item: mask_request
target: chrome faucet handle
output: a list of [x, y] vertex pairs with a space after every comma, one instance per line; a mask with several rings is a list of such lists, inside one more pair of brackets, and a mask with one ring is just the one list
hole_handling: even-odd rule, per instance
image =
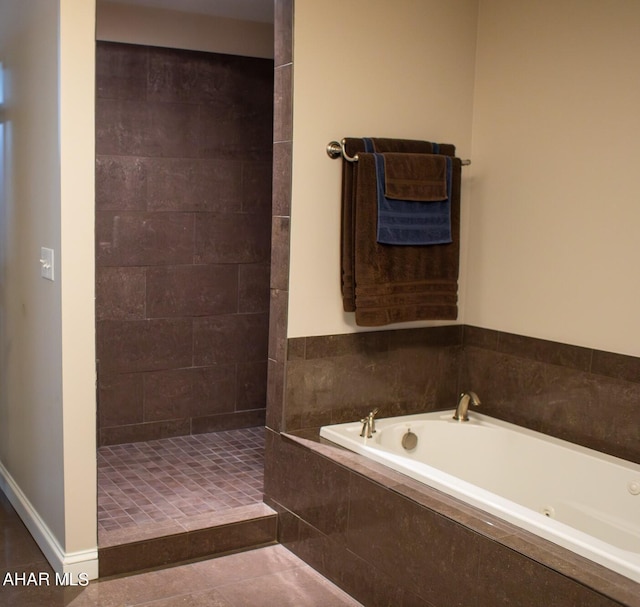
[[375, 423], [375, 417], [379, 410], [380, 409], [376, 408], [370, 412], [368, 416], [370, 432], [371, 434], [376, 432]]
[[360, 421], [363, 425], [362, 430], [360, 434], [361, 437], [372, 438], [372, 433], [376, 432], [375, 425], [375, 416], [379, 410], [376, 408], [368, 413], [366, 417], [361, 419]]

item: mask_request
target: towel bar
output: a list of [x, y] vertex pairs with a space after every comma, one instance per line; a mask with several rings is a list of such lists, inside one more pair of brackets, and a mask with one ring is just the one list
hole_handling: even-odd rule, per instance
[[[347, 154], [345, 148], [344, 140], [341, 142], [335, 141], [331, 141], [326, 147], [326, 153], [330, 158], [335, 159], [342, 157], [349, 162], [357, 162], [358, 158], [357, 154], [352, 157]], [[461, 161], [462, 166], [467, 166], [471, 164], [471, 160], [465, 159]]]

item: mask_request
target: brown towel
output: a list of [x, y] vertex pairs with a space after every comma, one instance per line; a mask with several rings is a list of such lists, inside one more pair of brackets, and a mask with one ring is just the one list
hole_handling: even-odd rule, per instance
[[[363, 326], [378, 326], [398, 322], [418, 320], [452, 320], [457, 318], [457, 285], [459, 261], [460, 197], [461, 161], [455, 157], [455, 146], [448, 144], [439, 145], [439, 154], [454, 156], [451, 201], [451, 225], [453, 240], [451, 244], [422, 246], [394, 246], [378, 244], [376, 240], [377, 215], [375, 162], [372, 155], [364, 153], [364, 144], [361, 139], [346, 139], [345, 150], [350, 157], [358, 153], [359, 160], [353, 164], [343, 160], [342, 221], [342, 290], [344, 311], [356, 311], [356, 324]], [[434, 153], [430, 142], [392, 139], [374, 139], [375, 152]]]
[[[447, 189], [447, 164], [445, 155], [384, 153], [385, 196], [390, 199], [409, 201], [422, 201], [426, 202], [447, 200], [448, 196]], [[429, 175], [432, 179], [424, 179], [420, 177], [425, 174]]]

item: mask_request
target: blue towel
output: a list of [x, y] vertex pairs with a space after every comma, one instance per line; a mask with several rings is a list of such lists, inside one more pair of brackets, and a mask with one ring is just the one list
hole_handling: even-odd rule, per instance
[[[377, 230], [377, 242], [381, 244], [398, 245], [427, 245], [446, 244], [452, 242], [451, 222], [451, 207], [450, 200], [451, 196], [452, 162], [450, 157], [446, 157], [447, 198], [440, 201], [430, 201], [426, 202], [391, 199], [385, 196], [385, 177], [384, 158], [382, 154], [375, 153], [371, 139], [365, 138], [364, 142], [366, 151], [374, 155], [376, 168], [377, 186], [378, 219]], [[437, 144], [433, 144], [435, 153], [437, 153]]]

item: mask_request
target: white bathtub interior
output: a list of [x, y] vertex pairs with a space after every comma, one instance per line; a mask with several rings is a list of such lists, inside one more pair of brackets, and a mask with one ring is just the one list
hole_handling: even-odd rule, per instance
[[[376, 431], [371, 438], [361, 437], [362, 424], [353, 422], [322, 427], [320, 436], [404, 473], [413, 478], [489, 512], [640, 583], [640, 465], [595, 451], [474, 412], [467, 423], [452, 420], [453, 411], [428, 413], [376, 420]], [[417, 445], [408, 451], [402, 447], [402, 439], [410, 430], [417, 438]]]

